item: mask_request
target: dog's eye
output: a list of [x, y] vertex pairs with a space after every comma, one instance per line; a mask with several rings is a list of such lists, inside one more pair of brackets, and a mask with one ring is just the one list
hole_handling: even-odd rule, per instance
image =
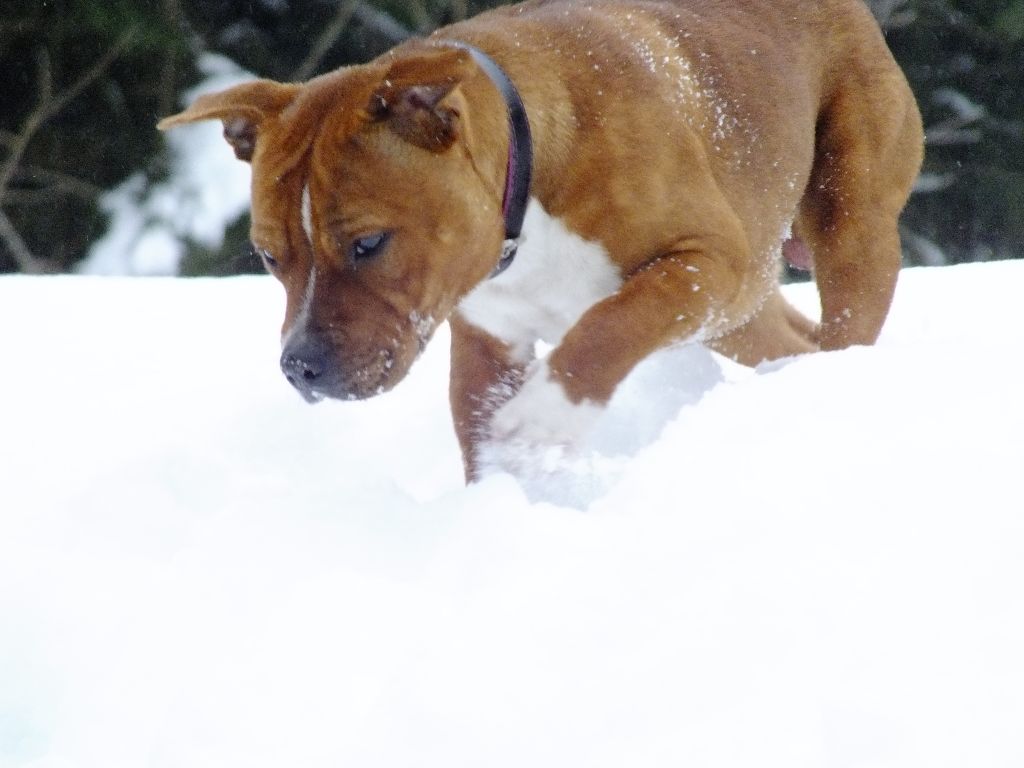
[[253, 253], [262, 260], [267, 269], [271, 271], [275, 271], [279, 268], [279, 263], [270, 253], [267, 249], [255, 246], [252, 246]]
[[364, 260], [379, 255], [385, 248], [390, 238], [390, 234], [386, 232], [380, 232], [358, 238], [354, 240], [351, 246], [350, 254], [353, 260]]

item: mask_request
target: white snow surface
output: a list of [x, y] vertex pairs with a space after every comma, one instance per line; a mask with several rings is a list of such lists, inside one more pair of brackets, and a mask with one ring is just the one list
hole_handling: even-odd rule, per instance
[[[753, 371], [738, 370], [697, 347], [667, 351], [646, 362], [618, 393], [586, 455], [573, 462], [540, 462], [547, 478], [496, 475], [465, 489], [446, 403], [446, 328], [396, 391], [368, 402], [305, 405], [276, 369], [283, 294], [269, 278], [198, 279], [0, 278], [5, 365], [0, 398], [0, 765], [39, 768], [338, 766], [369, 768], [771, 766], [853, 767], [1024, 766], [1024, 507], [1020, 478], [1024, 428], [1024, 327], [1019, 318], [1024, 261], [904, 272], [889, 324], [878, 346], [803, 357]], [[803, 307], [815, 304], [811, 288], [786, 289]]]

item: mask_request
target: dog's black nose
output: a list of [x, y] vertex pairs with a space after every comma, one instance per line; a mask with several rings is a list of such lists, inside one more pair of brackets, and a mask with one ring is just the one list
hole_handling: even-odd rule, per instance
[[317, 402], [326, 396], [328, 372], [330, 368], [330, 348], [320, 335], [305, 333], [297, 336], [286, 343], [281, 355], [280, 366], [287, 379], [308, 402]]

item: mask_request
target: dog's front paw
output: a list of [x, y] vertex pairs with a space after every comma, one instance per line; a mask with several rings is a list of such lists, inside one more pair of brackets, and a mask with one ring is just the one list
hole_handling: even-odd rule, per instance
[[602, 409], [589, 401], [574, 403], [568, 398], [562, 385], [551, 376], [547, 364], [542, 362], [534, 367], [517, 393], [496, 411], [492, 419], [490, 436], [493, 441], [501, 443], [517, 442], [539, 446], [562, 446], [571, 447], [579, 444], [599, 417]]
[[481, 455], [483, 471], [507, 472], [516, 478], [532, 501], [546, 501], [582, 509], [604, 491], [614, 474], [613, 460], [595, 454], [589, 444], [589, 436], [603, 412], [602, 407], [590, 402], [574, 403], [570, 401], [561, 385], [550, 376], [546, 364], [539, 364], [527, 378], [520, 391], [499, 409], [493, 417], [489, 438], [482, 447]]

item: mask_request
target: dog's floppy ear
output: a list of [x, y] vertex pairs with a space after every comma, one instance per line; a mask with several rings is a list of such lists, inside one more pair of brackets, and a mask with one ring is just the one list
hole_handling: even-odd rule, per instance
[[464, 50], [456, 48], [434, 48], [404, 56], [393, 63], [371, 97], [366, 109], [371, 121], [385, 121], [391, 130], [406, 141], [422, 148], [438, 152], [448, 149], [454, 142], [458, 134], [459, 110], [447, 97], [471, 73], [471, 56]]
[[180, 125], [203, 120], [220, 119], [224, 125], [224, 136], [240, 160], [251, 161], [260, 125], [267, 119], [278, 114], [293, 101], [300, 86], [289, 84], [283, 84], [268, 80], [254, 80], [222, 91], [201, 96], [184, 111], [159, 121], [157, 129], [164, 130]]

